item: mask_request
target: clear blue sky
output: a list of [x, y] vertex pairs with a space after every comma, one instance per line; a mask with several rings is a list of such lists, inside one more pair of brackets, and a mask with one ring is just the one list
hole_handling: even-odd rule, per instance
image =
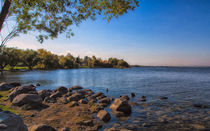
[[113, 19], [109, 24], [100, 17], [98, 17], [96, 21], [89, 20], [84, 22], [78, 27], [73, 29], [75, 36], [70, 39], [65, 38], [64, 35], [57, 39], [45, 41], [43, 44], [38, 43], [33, 35], [23, 35], [10, 41], [7, 46], [15, 46], [21, 48], [31, 48], [33, 49], [44, 48], [58, 54], [65, 54], [69, 52], [75, 55], [83, 56], [86, 55], [95, 55], [102, 58], [113, 57], [123, 58], [131, 64], [148, 65], [157, 65], [180, 66], [210, 66], [210, 0], [142, 0], [139, 8], [122, 16], [117, 19]]

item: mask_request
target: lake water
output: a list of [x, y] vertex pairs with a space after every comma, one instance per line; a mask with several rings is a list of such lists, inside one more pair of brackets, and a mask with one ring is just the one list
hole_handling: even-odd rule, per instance
[[[0, 77], [1, 81], [11, 82], [15, 82], [19, 81], [23, 84], [34, 84], [39, 83], [42, 85], [36, 89], [54, 89], [59, 86], [64, 86], [68, 87], [72, 86], [77, 85], [83, 86], [85, 88], [89, 88], [96, 92], [100, 91], [104, 93], [109, 96], [119, 97], [121, 95], [128, 95], [132, 92], [136, 93], [136, 97], [131, 99], [131, 101], [138, 102], [141, 96], [143, 95], [147, 97], [147, 103], [160, 103], [159, 96], [165, 96], [169, 98], [167, 101], [168, 103], [181, 104], [186, 106], [186, 103], [200, 103], [210, 105], [210, 68], [200, 68], [178, 67], [139, 67], [141, 68], [118, 69], [103, 69], [81, 69], [59, 70], [41, 71], [21, 72], [5, 73], [5, 75]], [[142, 108], [140, 107], [133, 110], [133, 115], [139, 115], [138, 109]], [[210, 116], [204, 112], [209, 112], [209, 108], [203, 111], [205, 116]], [[193, 110], [198, 113], [201, 111], [196, 109], [190, 108], [190, 112]], [[106, 88], [110, 89], [106, 92]], [[112, 121], [116, 121], [115, 117]], [[127, 122], [133, 120], [129, 119]]]

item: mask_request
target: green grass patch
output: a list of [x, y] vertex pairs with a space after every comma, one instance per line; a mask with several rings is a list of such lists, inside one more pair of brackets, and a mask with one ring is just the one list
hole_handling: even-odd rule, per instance
[[9, 111], [14, 113], [17, 114], [17, 112], [16, 111], [12, 109], [8, 106], [4, 104], [1, 104], [5, 102], [4, 101], [9, 97], [7, 97], [11, 91], [0, 91], [0, 109], [4, 111]]
[[11, 91], [0, 91], [0, 100], [6, 99], [7, 97]]
[[[29, 68], [27, 67], [26, 67], [22, 66], [24, 67], [17, 66], [13, 68], [15, 69], [13, 70], [19, 70], [23, 69], [27, 70]], [[7, 66], [3, 69], [6, 70], [10, 70], [11, 69], [10, 66]]]
[[0, 109], [4, 111], [9, 111], [13, 113], [17, 114], [17, 112], [9, 107], [4, 105], [0, 105]]

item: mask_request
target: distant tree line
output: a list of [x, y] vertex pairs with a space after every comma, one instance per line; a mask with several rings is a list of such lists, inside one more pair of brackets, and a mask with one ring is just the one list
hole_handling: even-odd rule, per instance
[[2, 71], [7, 67], [11, 70], [12, 70], [16, 67], [26, 67], [31, 70], [35, 68], [36, 69], [63, 69], [84, 68], [128, 68], [129, 64], [125, 61], [122, 59], [112, 58], [107, 59], [109, 60], [102, 60], [101, 58], [97, 58], [94, 56], [90, 57], [86, 56], [84, 58], [76, 57], [72, 56], [69, 52], [67, 55], [58, 55], [54, 54], [49, 51], [42, 49], [38, 49], [37, 51], [30, 49], [25, 50], [14, 48], [5, 48], [3, 52], [0, 55], [0, 70]]

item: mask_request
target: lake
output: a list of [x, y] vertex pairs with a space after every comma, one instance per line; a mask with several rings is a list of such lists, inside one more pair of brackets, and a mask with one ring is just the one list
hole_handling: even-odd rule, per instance
[[[109, 96], [118, 97], [121, 95], [128, 95], [132, 92], [136, 93], [136, 97], [131, 99], [131, 101], [139, 103], [141, 105], [134, 108], [132, 115], [125, 123], [133, 123], [136, 118], [134, 120], [134, 116], [142, 117], [144, 115], [141, 111], [142, 107], [141, 102], [139, 102], [141, 96], [143, 95], [147, 97], [147, 101], [146, 103], [148, 107], [151, 105], [150, 110], [154, 111], [159, 109], [161, 104], [179, 108], [184, 106], [183, 110], [175, 111], [171, 111], [170, 114], [171, 115], [182, 112], [183, 113], [188, 113], [193, 112], [195, 117], [196, 113], [201, 117], [209, 117], [209, 108], [202, 110], [191, 107], [195, 103], [199, 103], [207, 105], [210, 105], [210, 68], [184, 67], [138, 67], [140, 68], [116, 69], [109, 68], [89, 69], [82, 69], [56, 70], [42, 71], [20, 72], [7, 72], [3, 77], [2, 75], [0, 81], [13, 82], [19, 82], [23, 84], [35, 84], [40, 82], [41, 86], [37, 88], [38, 90], [45, 89], [54, 89], [60, 86], [64, 86], [68, 87], [72, 86], [77, 85], [83, 86], [85, 88], [89, 88], [96, 92], [100, 91], [104, 93]], [[167, 102], [159, 99], [162, 95], [168, 97]], [[111, 122], [116, 122], [118, 118], [113, 118]], [[110, 89], [106, 92], [106, 88]], [[199, 115], [203, 113], [203, 116]], [[202, 118], [198, 118], [197, 121]], [[111, 126], [108, 123], [107, 126]], [[150, 118], [147, 116], [148, 120]], [[145, 122], [144, 120], [141, 122]]]

